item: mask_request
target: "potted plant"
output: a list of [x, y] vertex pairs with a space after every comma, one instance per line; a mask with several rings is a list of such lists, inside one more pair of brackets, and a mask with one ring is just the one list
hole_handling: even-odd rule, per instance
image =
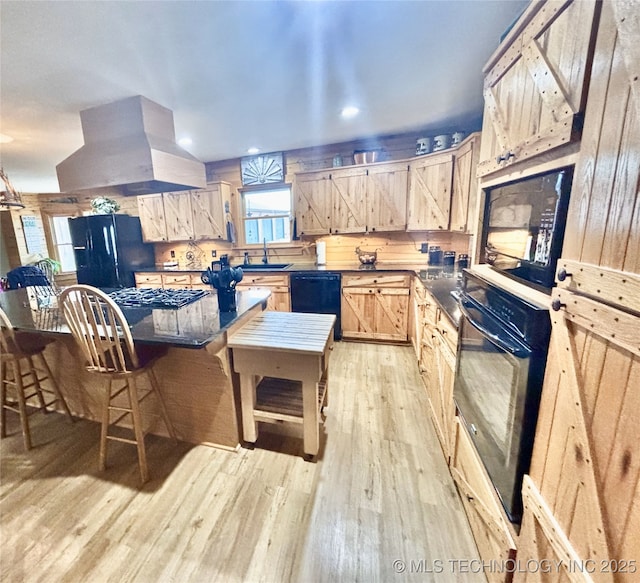
[[93, 210], [94, 214], [112, 214], [117, 212], [120, 208], [120, 206], [115, 200], [104, 197], [98, 197], [91, 200], [91, 206]]

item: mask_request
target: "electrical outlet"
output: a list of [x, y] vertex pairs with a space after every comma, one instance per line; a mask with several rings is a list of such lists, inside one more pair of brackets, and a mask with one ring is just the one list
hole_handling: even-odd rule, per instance
[[420, 244], [422, 245], [421, 246], [420, 251], [422, 253], [427, 253], [428, 251], [428, 243], [424, 242]]
[[170, 256], [171, 258], [175, 258], [175, 251], [173, 250], [170, 251]]
[[211, 252], [211, 256], [212, 258], [216, 258], [217, 256], [217, 252], [216, 250], [212, 250]]

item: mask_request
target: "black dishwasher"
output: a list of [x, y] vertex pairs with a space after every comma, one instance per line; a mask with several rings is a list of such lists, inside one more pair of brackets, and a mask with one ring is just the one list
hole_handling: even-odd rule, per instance
[[334, 272], [297, 272], [290, 275], [291, 304], [293, 312], [332, 314], [336, 315], [336, 322], [334, 330], [334, 339], [341, 339], [341, 274]]

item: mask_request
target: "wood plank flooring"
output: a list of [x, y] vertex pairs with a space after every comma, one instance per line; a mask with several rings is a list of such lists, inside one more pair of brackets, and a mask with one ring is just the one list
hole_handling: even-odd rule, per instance
[[[139, 488], [135, 449], [119, 443], [110, 444], [107, 471], [97, 471], [99, 424], [81, 420], [72, 425], [61, 415], [35, 413], [31, 418], [34, 450], [24, 452], [17, 416], [8, 413], [10, 436], [1, 441], [0, 507], [0, 582], [37, 582], [269, 582], [485, 582], [485, 576], [453, 569], [452, 560], [478, 560], [478, 553], [428, 415], [428, 404], [411, 347], [339, 342], [332, 354], [329, 405], [317, 464], [303, 461], [301, 439], [267, 432], [270, 426], [263, 424], [256, 448], [233, 452], [181, 443], [176, 446], [166, 439], [148, 435], [147, 444], [151, 481]], [[403, 561], [407, 569], [399, 574], [396, 561]]]

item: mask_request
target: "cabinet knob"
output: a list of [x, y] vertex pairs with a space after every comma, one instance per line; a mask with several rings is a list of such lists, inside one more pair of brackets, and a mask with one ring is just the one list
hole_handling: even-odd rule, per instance
[[572, 276], [572, 274], [567, 272], [565, 268], [560, 268], [557, 274], [557, 277], [560, 282], [565, 281], [566, 278]]
[[552, 301], [551, 306], [554, 311], [560, 311], [564, 304], [557, 298]]

